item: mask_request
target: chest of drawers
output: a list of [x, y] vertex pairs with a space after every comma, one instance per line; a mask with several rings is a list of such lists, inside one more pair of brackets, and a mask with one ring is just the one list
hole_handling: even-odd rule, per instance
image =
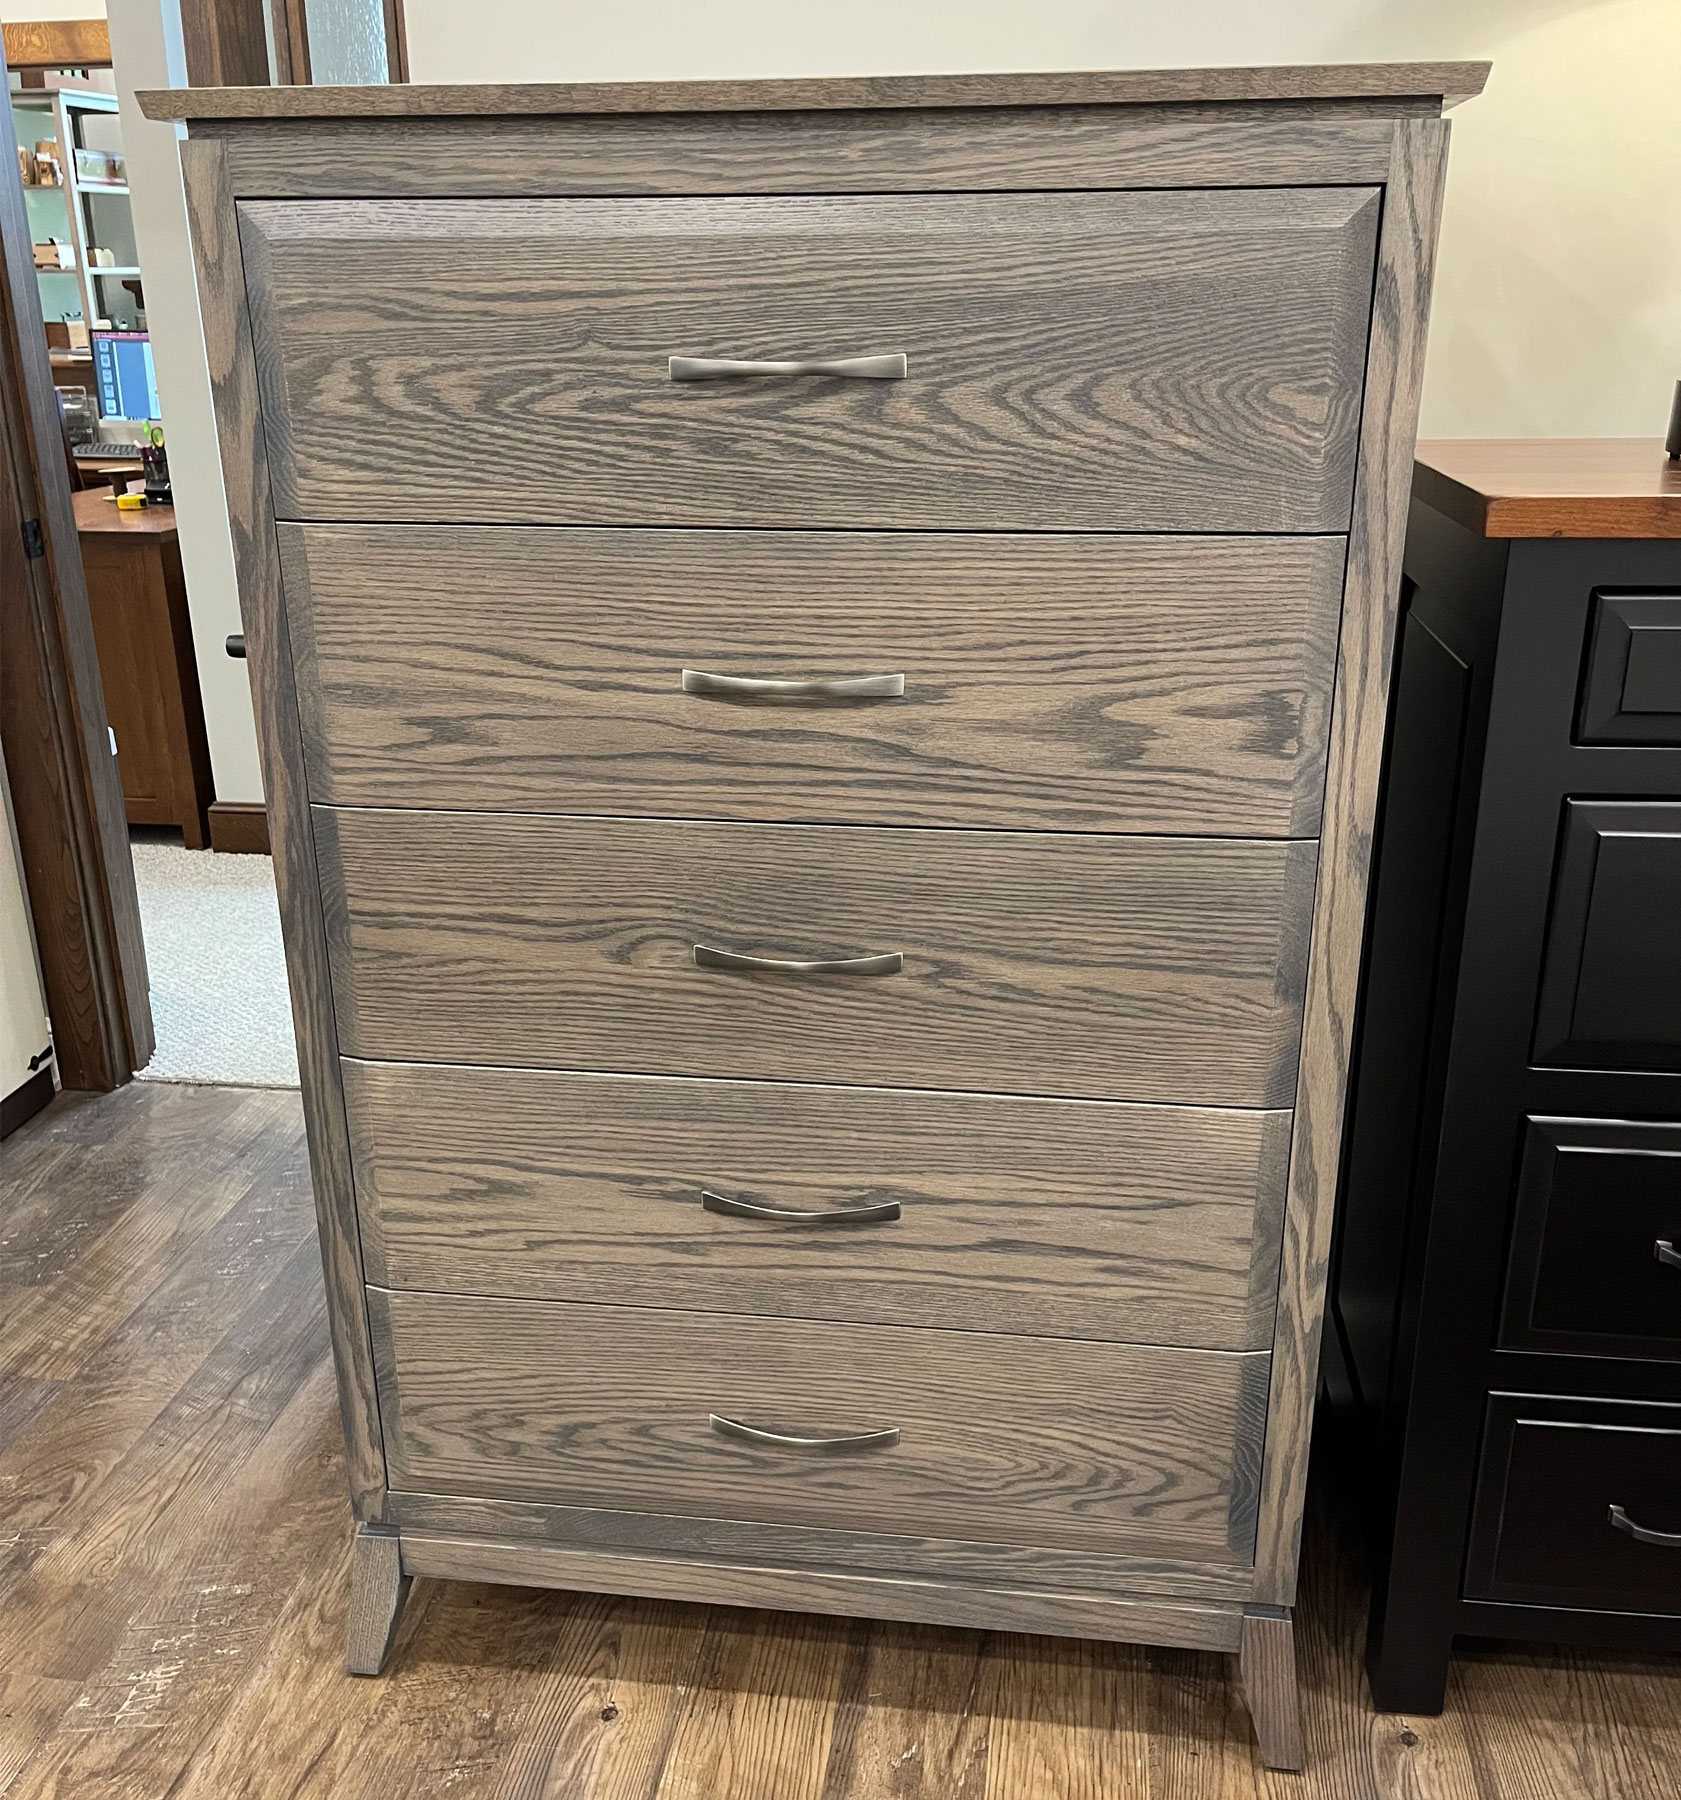
[[1299, 1763], [1290, 1614], [1422, 345], [1447, 135], [1443, 106], [1480, 88], [1480, 64], [1377, 68], [562, 88], [199, 91], [146, 97], [151, 116], [190, 120], [182, 150], [265, 765], [358, 1534], [349, 1665], [376, 1672], [412, 1575], [456, 1576], [1237, 1650], [1264, 1758]]

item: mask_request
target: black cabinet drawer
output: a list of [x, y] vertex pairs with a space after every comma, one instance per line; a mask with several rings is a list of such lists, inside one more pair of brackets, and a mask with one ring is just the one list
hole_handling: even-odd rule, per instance
[[1505, 1348], [1641, 1357], [1681, 1357], [1681, 1124], [1534, 1118], [1527, 1121], [1500, 1340]]
[[1539, 1064], [1663, 1071], [1681, 1069], [1681, 801], [1566, 800], [1536, 1018], [1534, 1057]]
[[1490, 1395], [1465, 1579], [1466, 1598], [1661, 1614], [1681, 1612], [1681, 1404], [1573, 1399], [1497, 1393]]
[[1681, 746], [1681, 594], [1600, 594], [1595, 597], [1577, 727], [1577, 741], [1592, 744], [1632, 743]]

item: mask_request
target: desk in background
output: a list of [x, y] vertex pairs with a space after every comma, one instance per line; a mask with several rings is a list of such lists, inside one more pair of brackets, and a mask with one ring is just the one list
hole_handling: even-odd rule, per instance
[[1376, 854], [1374, 895], [1325, 1344], [1325, 1376], [1347, 1470], [1368, 1503], [1377, 1563], [1369, 1667], [1380, 1710], [1439, 1713], [1456, 1634], [1515, 1638], [1628, 1650], [1681, 1650], [1681, 474], [1656, 440], [1420, 444], [1405, 556], [1404, 614]]
[[161, 506], [126, 512], [117, 508], [107, 488], [78, 492], [73, 498], [108, 717], [115, 735], [128, 822], [180, 826], [188, 848], [204, 848], [208, 841], [207, 809], [215, 796], [173, 509]]

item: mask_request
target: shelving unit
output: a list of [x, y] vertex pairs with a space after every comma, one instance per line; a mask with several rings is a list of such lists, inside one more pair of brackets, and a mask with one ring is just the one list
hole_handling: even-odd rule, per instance
[[[51, 139], [58, 144], [64, 179], [56, 184], [24, 184], [32, 240], [67, 240], [75, 253], [73, 268], [37, 270], [44, 318], [52, 322], [78, 318], [92, 328], [105, 320], [120, 328], [134, 328], [141, 323], [141, 307], [132, 293], [111, 283], [139, 279], [128, 184], [84, 179], [76, 174], [77, 149], [122, 153], [117, 96], [83, 89], [15, 90], [11, 95], [17, 143], [32, 150], [37, 142]], [[122, 260], [115, 266], [92, 266], [90, 249], [114, 250]]]

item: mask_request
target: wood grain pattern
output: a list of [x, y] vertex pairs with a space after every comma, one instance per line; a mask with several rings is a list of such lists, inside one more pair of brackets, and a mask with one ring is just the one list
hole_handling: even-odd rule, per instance
[[[0, 1414], [29, 1417], [0, 1456], [6, 1516], [0, 1534], [0, 1682], [30, 1682], [33, 1698], [0, 1732], [8, 1800], [403, 1800], [444, 1791], [460, 1800], [658, 1800], [694, 1791], [696, 1739], [672, 1733], [695, 1683], [710, 1681], [713, 1708], [752, 1723], [742, 1765], [780, 1766], [778, 1695], [831, 1691], [832, 1649], [785, 1613], [452, 1582], [420, 1583], [383, 1680], [346, 1680], [341, 1662], [350, 1588], [340, 1433], [319, 1291], [301, 1111], [296, 1094], [134, 1084], [109, 1095], [64, 1094], [6, 1143], [0, 1163], [0, 1277], [27, 1277], [47, 1312], [95, 1318], [74, 1371], [47, 1392], [0, 1361]], [[1673, 1658], [1486, 1641], [1461, 1645], [1442, 1717], [1373, 1715], [1361, 1662], [1369, 1589], [1356, 1526], [1321, 1481], [1308, 1520], [1296, 1633], [1309, 1768], [1297, 1778], [1259, 1772], [1232, 1656], [854, 1620], [826, 1767], [775, 1800], [1283, 1800], [1671, 1800], [1681, 1744]], [[170, 1259], [136, 1271], [113, 1257], [95, 1279], [80, 1254], [131, 1209], [190, 1213], [196, 1222]], [[213, 1182], [248, 1196], [231, 1214], [198, 1192], [210, 1141], [219, 1147]], [[279, 1363], [304, 1372], [283, 1406], [261, 1371]], [[89, 1583], [88, 1548], [117, 1544], [122, 1561]], [[786, 1645], [751, 1661], [733, 1643], [741, 1633]], [[720, 1542], [718, 1560], [761, 1560]]]
[[346, 1657], [346, 1672], [356, 1675], [376, 1675], [381, 1672], [398, 1627], [410, 1586], [410, 1578], [402, 1570], [398, 1534], [385, 1526], [371, 1528], [363, 1523], [355, 1533], [352, 1552], [351, 1591]]
[[1292, 1619], [1246, 1613], [1242, 1622], [1239, 1656], [1240, 1677], [1246, 1702], [1253, 1721], [1261, 1760], [1269, 1768], [1300, 1772], [1305, 1762], [1300, 1712]]
[[1393, 653], [1417, 416], [1449, 128], [1443, 121], [1415, 120], [1397, 124], [1394, 169], [1386, 186], [1355, 509], [1340, 644], [1294, 1126], [1257, 1546], [1257, 1601], [1292, 1604], [1318, 1372], [1320, 1338]]
[[[344, 1078], [367, 1277], [380, 1286], [1102, 1339], [1238, 1350], [1270, 1347], [1289, 1115], [826, 1087], [345, 1062]], [[877, 1226], [808, 1227], [717, 1215], [699, 1204], [704, 1188], [766, 1204], [816, 1210], [895, 1200], [902, 1218]]]
[[1412, 491], [1416, 498], [1487, 538], [1681, 539], [1681, 464], [1667, 459], [1662, 438], [1593, 439], [1429, 440], [1416, 446]]
[[990, 107], [1423, 96], [1453, 102], [1480, 93], [1491, 65], [1463, 61], [1149, 70], [921, 75], [753, 80], [356, 87], [143, 90], [136, 96], [147, 118], [426, 117], [525, 114], [762, 111], [949, 106]]
[[1317, 185], [1386, 179], [1393, 116], [1430, 101], [1295, 103], [806, 113], [795, 130], [776, 113], [465, 118], [416, 121], [325, 119], [207, 121], [193, 126], [194, 138], [212, 137], [225, 146], [233, 191], [241, 198], [428, 198], [442, 191], [438, 170], [448, 168], [447, 192], [489, 198], [584, 195], [910, 192]]
[[[1294, 1085], [1304, 941], [1315, 856], [1314, 843], [887, 830], [316, 808], [315, 819], [339, 1037], [344, 1053], [358, 1057], [996, 1091], [1211, 1105], [1276, 1107]], [[768, 957], [852, 957], [900, 951], [901, 974], [792, 976], [695, 967], [695, 944]]]
[[1243, 1563], [1125, 1551], [1107, 1554], [1084, 1545], [1077, 1550], [888, 1532], [870, 1523], [858, 1530], [826, 1529], [764, 1521], [660, 1513], [643, 1504], [632, 1510], [476, 1498], [393, 1490], [389, 1515], [404, 1534], [552, 1545], [614, 1557], [671, 1556], [718, 1565], [778, 1566], [793, 1575], [812, 1570], [929, 1581], [957, 1587], [1087, 1594], [1119, 1594], [1202, 1601], [1243, 1601], [1249, 1593], [1252, 1573]]
[[383, 1506], [384, 1471], [330, 983], [268, 477], [260, 457], [262, 425], [233, 202], [219, 147], [184, 143], [180, 153], [240, 598], [269, 816], [275, 827], [273, 858], [316, 1195], [323, 1268], [333, 1303], [329, 1307], [352, 1500], [358, 1519], [378, 1520]]
[[1230, 1650], [1237, 1648], [1241, 1614], [1235, 1606], [1134, 1598], [1004, 1590], [947, 1589], [934, 1582], [897, 1581], [877, 1576], [817, 1572], [794, 1575], [773, 1567], [718, 1566], [658, 1556], [619, 1557], [531, 1543], [499, 1543], [403, 1533], [403, 1566], [412, 1575], [662, 1597], [731, 1606], [748, 1605], [804, 1614], [816, 1607], [825, 1613], [993, 1630], [1154, 1643], [1187, 1648]]
[[[1247, 539], [706, 532], [284, 525], [280, 540], [311, 795], [318, 802], [508, 810], [1309, 837], [1317, 831], [1345, 544], [1339, 538]], [[683, 693], [682, 668], [788, 678], [898, 671], [906, 693], [891, 703], [745, 705]]]
[[[855, 1530], [865, 1528], [1054, 1547], [1139, 1550], [1236, 1563], [1228, 1542], [1230, 1514], [1243, 1505], [1240, 1447], [1259, 1435], [1259, 1409], [1245, 1408], [1244, 1367], [1266, 1356], [618, 1307], [369, 1290], [392, 1486], [476, 1497], [642, 1508]], [[822, 1435], [898, 1427], [903, 1437], [893, 1448], [821, 1457], [721, 1437], [707, 1423], [714, 1412], [763, 1429]]]
[[[518, 523], [1341, 532], [1349, 519], [1378, 191], [1353, 187], [1158, 193], [503, 201], [242, 201], [240, 211], [276, 511], [285, 518]], [[776, 357], [907, 353], [907, 381], [790, 378], [671, 382], [670, 355]]]

